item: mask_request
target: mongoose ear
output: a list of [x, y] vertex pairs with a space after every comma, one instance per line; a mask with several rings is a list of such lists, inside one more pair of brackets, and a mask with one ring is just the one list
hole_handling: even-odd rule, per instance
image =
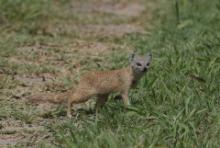
[[130, 54], [129, 58], [129, 62], [132, 62], [135, 56], [135, 52], [131, 53], [133, 54]]
[[146, 58], [150, 61], [152, 58], [152, 52], [151, 51], [146, 54]]

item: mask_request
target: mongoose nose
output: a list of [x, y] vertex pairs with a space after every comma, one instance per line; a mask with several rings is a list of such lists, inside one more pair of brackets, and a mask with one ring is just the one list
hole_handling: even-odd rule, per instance
[[145, 68], [144, 66], [143, 72], [146, 72], [147, 70], [146, 66]]

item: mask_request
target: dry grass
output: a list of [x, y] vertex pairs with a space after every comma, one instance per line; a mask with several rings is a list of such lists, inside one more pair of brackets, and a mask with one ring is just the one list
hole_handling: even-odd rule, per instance
[[[141, 147], [219, 147], [219, 123], [220, 119], [219, 112], [219, 75], [220, 71], [219, 66], [220, 59], [219, 54], [219, 0], [208, 2], [204, 0], [198, 1], [180, 0], [178, 6], [170, 1], [145, 1], [123, 0], [118, 1], [102, 0], [89, 1], [63, 0], [58, 1], [54, 0], [22, 0], [10, 0], [6, 1], [0, 0], [0, 140], [0, 147], [89, 147]], [[30, 99], [36, 98], [47, 99], [55, 94], [59, 94], [74, 86], [80, 78], [81, 74], [91, 69], [103, 70], [119, 68], [128, 64], [128, 54], [134, 50], [143, 54], [150, 48], [153, 53], [153, 65], [146, 77], [142, 79], [137, 89], [130, 92], [132, 107], [124, 108], [120, 100], [114, 100], [114, 94], [106, 105], [96, 117], [94, 113], [94, 102], [89, 102], [77, 110], [78, 116], [70, 120], [66, 118], [66, 110], [65, 105], [54, 105], [44, 101], [37, 105], [30, 102]]]

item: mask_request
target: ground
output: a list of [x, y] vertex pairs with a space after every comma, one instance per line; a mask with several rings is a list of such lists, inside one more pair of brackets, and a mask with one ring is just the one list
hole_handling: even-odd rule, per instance
[[[204, 0], [192, 2], [187, 0], [174, 1], [142, 0], [138, 1], [132, 0], [96, 0], [92, 1], [86, 0], [81, 1], [73, 0], [43, 0], [23, 1], [17, 0], [5, 2], [0, 0], [0, 108], [0, 147], [139, 147], [164, 147], [218, 147], [220, 135], [220, 108], [220, 93], [219, 81], [220, 73], [220, 51], [219, 47], [220, 36], [219, 19], [220, 3], [216, 0], [209, 3]], [[153, 64], [147, 75], [141, 81], [137, 88], [130, 92], [131, 107], [126, 108], [121, 101], [114, 99], [114, 93], [104, 108], [96, 115], [94, 111], [94, 100], [83, 105], [79, 105], [75, 116], [71, 120], [66, 117], [66, 104], [52, 104], [46, 101], [34, 103], [30, 100], [37, 99], [46, 100], [50, 97], [62, 93], [75, 86], [82, 74], [92, 69], [101, 70], [109, 70], [119, 68], [128, 65], [128, 55], [135, 51], [144, 54], [150, 50], [153, 54]]]

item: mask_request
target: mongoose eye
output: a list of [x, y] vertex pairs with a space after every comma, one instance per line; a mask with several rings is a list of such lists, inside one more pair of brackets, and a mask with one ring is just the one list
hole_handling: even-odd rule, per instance
[[150, 66], [150, 63], [147, 63], [146, 66]]
[[137, 66], [142, 66], [142, 64], [140, 63], [136, 63]]

